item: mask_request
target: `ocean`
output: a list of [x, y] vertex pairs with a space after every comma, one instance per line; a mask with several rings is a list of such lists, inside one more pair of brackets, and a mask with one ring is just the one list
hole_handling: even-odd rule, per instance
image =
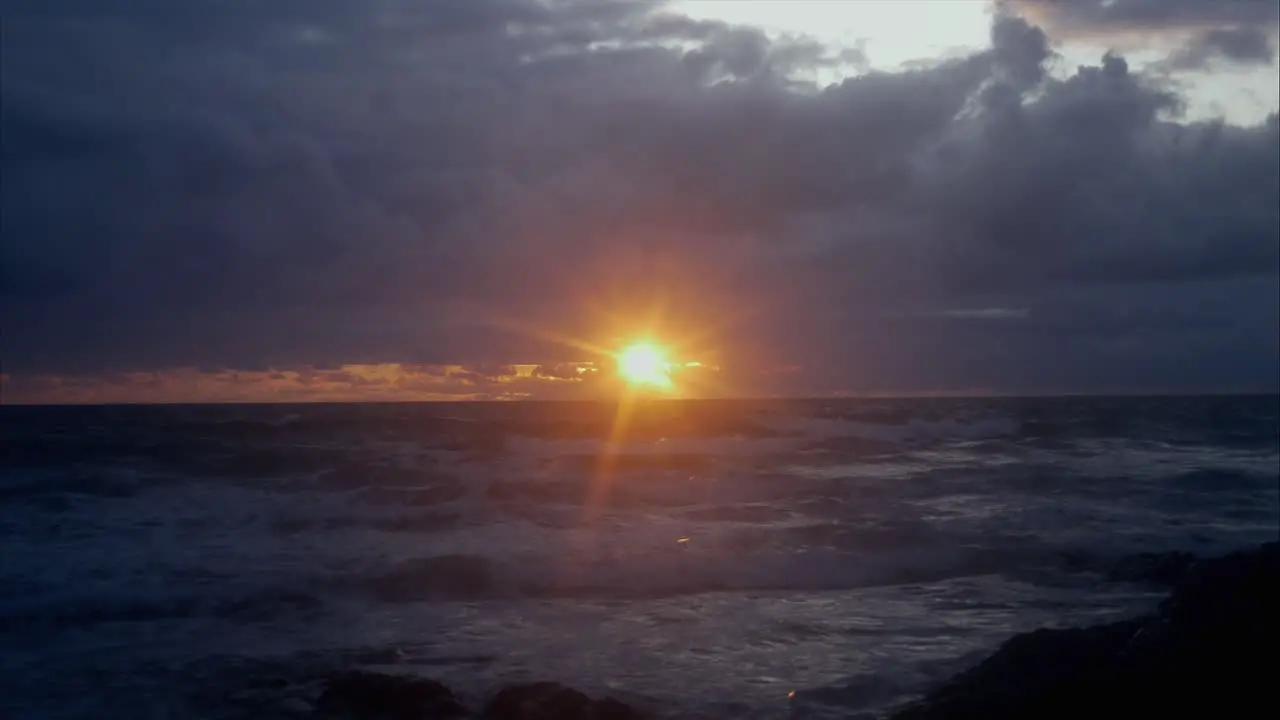
[[597, 696], [609, 694], [671, 718], [869, 718], [921, 694], [1022, 630], [1105, 621], [1146, 611], [1168, 592], [1139, 571], [1145, 557], [1180, 551], [1213, 556], [1280, 536], [1280, 398], [1253, 397], [716, 401], [653, 401], [626, 407], [585, 403], [397, 404], [206, 406], [0, 407], [0, 716], [26, 719], [279, 718], [304, 716], [318, 680], [334, 670], [365, 668], [421, 674], [441, 680], [475, 704], [510, 682], [553, 679]]

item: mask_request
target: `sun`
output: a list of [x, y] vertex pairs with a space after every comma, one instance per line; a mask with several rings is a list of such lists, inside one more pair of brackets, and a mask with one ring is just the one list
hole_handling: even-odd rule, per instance
[[665, 389], [671, 388], [672, 383], [670, 376], [671, 365], [665, 353], [660, 347], [648, 342], [637, 342], [624, 347], [616, 356], [619, 375], [628, 383], [632, 385]]

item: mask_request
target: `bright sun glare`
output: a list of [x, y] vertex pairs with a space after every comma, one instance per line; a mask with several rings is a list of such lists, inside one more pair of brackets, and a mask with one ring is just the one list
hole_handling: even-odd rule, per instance
[[617, 356], [619, 374], [627, 382], [632, 385], [653, 387], [666, 389], [671, 386], [670, 370], [672, 365], [662, 349], [650, 343], [643, 342], [629, 345], [620, 351]]

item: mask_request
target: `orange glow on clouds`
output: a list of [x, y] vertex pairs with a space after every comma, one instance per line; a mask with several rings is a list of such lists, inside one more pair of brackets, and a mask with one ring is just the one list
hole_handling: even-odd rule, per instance
[[[193, 367], [179, 367], [150, 371], [97, 374], [0, 374], [0, 402], [11, 404], [91, 404], [397, 402], [618, 399], [653, 393], [673, 397], [723, 397], [735, 395], [717, 376], [720, 369], [702, 349], [695, 351], [696, 361], [685, 353], [708, 344], [693, 336], [678, 344], [635, 340], [609, 348], [553, 333], [534, 333], [531, 326], [513, 325], [513, 329], [557, 342], [567, 350], [593, 359], [587, 361], [470, 366], [464, 365], [394, 363], [348, 364], [331, 367], [311, 366], [246, 370], [232, 368], [209, 370]], [[653, 328], [660, 324], [655, 317], [643, 325]]]
[[251, 371], [230, 369], [211, 371], [189, 368], [101, 375], [3, 375], [3, 401], [8, 404], [236, 403], [279, 402], [476, 401], [573, 397], [576, 386], [584, 385], [597, 371], [591, 363], [572, 363], [565, 365], [516, 364], [482, 370], [459, 365], [422, 365], [389, 363], [344, 365], [334, 368], [309, 368]]
[[[600, 399], [616, 396], [621, 373], [613, 373], [590, 361], [553, 364], [518, 364], [481, 368], [460, 365], [378, 364], [351, 364], [330, 368], [304, 368], [255, 370], [203, 370], [189, 366], [157, 371], [94, 375], [0, 374], [0, 402], [7, 404], [136, 404], [195, 403], [418, 402]], [[724, 396], [721, 388], [713, 381], [719, 366], [697, 362], [675, 362], [667, 359], [661, 376], [653, 375], [650, 381], [667, 384], [664, 393], [684, 397]], [[641, 390], [647, 383], [631, 381], [627, 386]]]

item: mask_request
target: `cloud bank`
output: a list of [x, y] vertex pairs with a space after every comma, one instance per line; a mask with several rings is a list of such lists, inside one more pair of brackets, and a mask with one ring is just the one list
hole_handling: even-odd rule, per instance
[[[1135, 0], [1103, 4], [1006, 3], [994, 17], [988, 49], [895, 72], [866, 72], [822, 88], [795, 80], [806, 69], [857, 62], [857, 57], [803, 38], [770, 39], [755, 29], [685, 18], [649, 1], [500, 0], [337, 2], [1, 0], [4, 243], [0, 247], [4, 364], [11, 377], [105, 378], [192, 368], [220, 376], [348, 366], [481, 366], [592, 361], [582, 349], [645, 332], [723, 359], [726, 394], [928, 391], [978, 387], [1017, 392], [1275, 389], [1280, 355], [1280, 134], [1275, 113], [1258, 126], [1179, 122], [1185, 99], [1169, 77], [1139, 74], [1115, 52], [1062, 77], [1048, 73], [1057, 42], [1087, 33], [1188, 30], [1207, 49], [1174, 51], [1172, 63], [1202, 68], [1211, 56], [1274, 67], [1274, 51], [1241, 35], [1275, 20], [1273, 4]], [[999, 322], [975, 320], [974, 308], [1013, 308]]]

